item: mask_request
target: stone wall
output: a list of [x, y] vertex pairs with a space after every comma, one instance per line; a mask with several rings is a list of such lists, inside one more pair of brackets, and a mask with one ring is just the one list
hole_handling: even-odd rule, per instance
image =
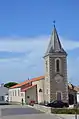
[[34, 107], [36, 109], [46, 113], [51, 113], [51, 107], [47, 107], [42, 105], [34, 104], [33, 108]]

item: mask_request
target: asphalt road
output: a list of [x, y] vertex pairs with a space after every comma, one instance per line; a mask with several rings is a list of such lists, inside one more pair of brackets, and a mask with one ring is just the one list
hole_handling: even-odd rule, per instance
[[0, 106], [0, 113], [1, 111], [0, 115], [1, 113], [0, 119], [61, 119], [57, 117], [58, 116], [46, 114], [35, 109], [30, 107], [24, 106], [26, 107], [19, 106], [15, 106], [11, 105], [13, 106]]
[[[33, 108], [27, 106], [15, 105], [3, 105], [5, 106], [0, 106], [0, 119], [75, 119], [75, 116], [73, 115], [62, 115], [48, 114], [41, 112]], [[77, 119], [79, 119], [79, 114], [78, 117]]]
[[[65, 118], [60, 118], [53, 115], [41, 114], [38, 115], [36, 114], [32, 115], [23, 115], [11, 116], [7, 116], [0, 118], [3, 119], [63, 119]], [[69, 119], [71, 119], [70, 117]], [[72, 119], [73, 119], [73, 118], [72, 117]]]
[[18, 107], [20, 108], [7, 108], [1, 109], [1, 116], [5, 116], [14, 115], [18, 115], [31, 114], [42, 114], [44, 112], [41, 112], [35, 109], [28, 107], [29, 108], [24, 108]]

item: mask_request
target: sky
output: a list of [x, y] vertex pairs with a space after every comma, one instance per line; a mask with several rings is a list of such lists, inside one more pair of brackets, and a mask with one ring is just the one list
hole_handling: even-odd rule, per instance
[[44, 75], [44, 61], [43, 57], [49, 42], [52, 30], [53, 30], [53, 22], [55, 19], [56, 23], [56, 28], [61, 42], [64, 48], [67, 52], [68, 54], [67, 58], [68, 64], [67, 68], [68, 70], [68, 81], [72, 83], [72, 84], [79, 85], [79, 1], [77, 0], [48, 0], [1, 0], [0, 3], [0, 83], [5, 83], [11, 81], [21, 82], [27, 80], [28, 78], [30, 79], [33, 77]]

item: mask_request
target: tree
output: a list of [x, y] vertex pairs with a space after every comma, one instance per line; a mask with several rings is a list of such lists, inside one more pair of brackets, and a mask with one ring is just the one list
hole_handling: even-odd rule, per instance
[[11, 87], [19, 83], [15, 82], [9, 82], [5, 84], [4, 83], [4, 87], [10, 88]]

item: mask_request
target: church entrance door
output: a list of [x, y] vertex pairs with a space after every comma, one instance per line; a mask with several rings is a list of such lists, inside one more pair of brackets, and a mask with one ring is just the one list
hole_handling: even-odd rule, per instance
[[61, 92], [57, 92], [57, 100], [61, 100]]

